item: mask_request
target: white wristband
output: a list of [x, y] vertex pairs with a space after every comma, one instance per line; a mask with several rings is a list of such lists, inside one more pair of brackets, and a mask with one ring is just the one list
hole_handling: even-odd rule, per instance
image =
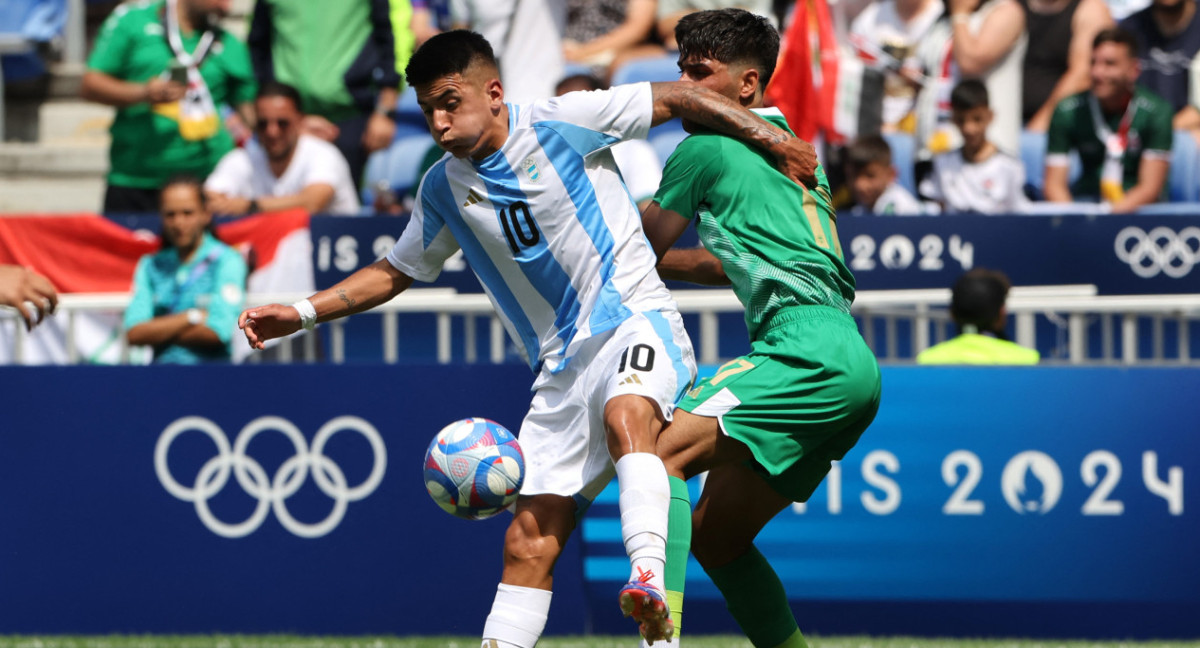
[[298, 312], [301, 320], [301, 326], [306, 330], [313, 330], [317, 319], [317, 314], [314, 307], [308, 299], [304, 299], [297, 302], [292, 305]]

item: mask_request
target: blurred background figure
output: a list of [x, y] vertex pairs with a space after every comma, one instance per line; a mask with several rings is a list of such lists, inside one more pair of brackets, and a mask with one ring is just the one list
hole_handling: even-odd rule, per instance
[[311, 213], [357, 215], [359, 211], [358, 195], [345, 159], [335, 146], [315, 136], [303, 133], [300, 95], [293, 87], [272, 81], [263, 84], [255, 101], [257, 140], [226, 154], [205, 182], [210, 208], [214, 213], [240, 215], [258, 212], [302, 208]]
[[1113, 25], [1110, 10], [1103, 0], [1019, 0], [1024, 11], [1028, 43], [1022, 70], [1022, 118], [1026, 129], [1042, 133], [1048, 129], [1051, 115], [1059, 101], [1073, 94], [1086, 90], [1089, 85], [1089, 73], [1093, 39], [1100, 31]]
[[[1135, 37], [1123, 28], [1110, 28], [1095, 37], [1091, 66], [1091, 89], [1064, 99], [1055, 110], [1048, 135], [1045, 163], [1045, 198], [1051, 202], [1100, 201], [1110, 204], [1113, 212], [1128, 212], [1164, 198], [1173, 147], [1172, 108], [1165, 100], [1151, 92], [1135, 85], [1140, 71]], [[1077, 181], [1069, 187], [1070, 151], [1078, 151], [1082, 171]]]
[[170, 180], [163, 186], [161, 198], [162, 250], [141, 258], [135, 271], [130, 304], [123, 317], [128, 344], [153, 347], [153, 362], [183, 364], [230, 360], [231, 342], [239, 312], [243, 306], [248, 267], [239, 253], [216, 238], [212, 230], [212, 221], [199, 178], [181, 176]]
[[1009, 154], [1018, 154], [1022, 124], [1020, 96], [1023, 59], [1027, 45], [1023, 10], [1015, 0], [946, 0], [946, 11], [918, 47], [918, 54], [928, 79], [918, 95], [916, 134], [920, 158], [924, 159], [959, 148], [961, 142], [958, 131], [951, 122], [950, 93], [957, 83], [965, 79], [979, 79], [985, 84], [991, 98], [993, 117], [987, 133], [987, 139]]
[[0, 265], [0, 305], [16, 309], [25, 322], [26, 330], [31, 330], [57, 308], [58, 297], [56, 289], [48, 279], [27, 268], [14, 265]]
[[394, 113], [403, 79], [403, 69], [413, 49], [413, 34], [410, 26], [412, 10], [408, 0], [340, 0], [333, 2], [278, 0], [257, 0], [247, 40], [259, 82], [276, 80], [296, 88], [301, 95], [306, 132], [336, 145], [349, 165], [355, 188], [360, 186], [368, 154], [389, 147], [395, 133]]
[[[641, 210], [652, 200], [662, 178], [662, 163], [651, 144], [644, 140], [631, 139], [619, 142], [610, 148], [611, 152], [631, 195]], [[571, 76], [560, 81], [556, 88], [556, 96], [575, 91], [591, 91], [605, 89], [606, 85], [596, 76], [583, 74]]]
[[956, 325], [958, 336], [922, 351], [917, 357], [917, 364], [936, 365], [1033, 365], [1039, 362], [1040, 356], [1037, 351], [1022, 347], [1008, 340], [1005, 329], [1007, 316], [1005, 302], [1011, 285], [1006, 275], [1001, 272], [977, 267], [962, 275], [952, 288], [950, 314]]
[[563, 55], [567, 63], [589, 67], [595, 74], [609, 81], [615, 65], [636, 48], [646, 42], [654, 28], [658, 0], [567, 0], [566, 32], [563, 42]]
[[773, 23], [777, 22], [774, 10], [776, 3], [771, 0], [658, 0], [656, 28], [659, 40], [669, 52], [678, 52], [678, 46], [675, 40], [675, 26], [683, 16], [697, 11], [727, 8], [739, 8], [769, 18]]
[[414, 50], [434, 35], [452, 28], [452, 24], [449, 0], [411, 0], [412, 14], [410, 25], [414, 40]]
[[159, 189], [167, 178], [182, 173], [205, 177], [215, 166], [220, 158], [235, 146], [217, 111], [223, 105], [236, 106], [246, 122], [253, 123], [251, 103], [256, 87], [246, 46], [220, 27], [218, 21], [228, 13], [230, 0], [164, 0], [120, 5], [102, 26], [82, 80], [82, 97], [118, 108], [111, 129], [110, 167], [103, 208], [106, 213], [158, 211]]
[[850, 211], [851, 215], [918, 215], [926, 212], [924, 208], [912, 193], [897, 182], [897, 172], [893, 165], [892, 152], [888, 143], [881, 135], [869, 135], [857, 139], [846, 151], [846, 178], [854, 203]]
[[1173, 124], [1176, 130], [1191, 130], [1200, 135], [1200, 111], [1196, 107], [1191, 70], [1200, 70], [1200, 20], [1196, 20], [1196, 0], [1154, 0], [1150, 6], [1122, 20], [1120, 26], [1138, 36], [1141, 72], [1137, 83], [1169, 101], [1175, 113]]
[[566, 0], [450, 0], [452, 18], [456, 27], [468, 29], [480, 33], [492, 46], [499, 64], [505, 99], [508, 103], [521, 104], [554, 96], [555, 83], [564, 76], [565, 64], [562, 41], [566, 30]]
[[989, 105], [989, 92], [983, 81], [968, 79], [955, 86], [950, 96], [952, 122], [960, 136], [962, 147], [934, 156], [931, 174], [920, 183], [921, 197], [940, 203], [943, 213], [958, 213], [1011, 214], [1026, 211], [1028, 202], [1024, 194], [1025, 172], [1020, 160], [1003, 150], [990, 140], [989, 133], [994, 114]]
[[912, 118], [918, 88], [927, 81], [916, 56], [918, 45], [927, 37], [935, 22], [943, 12], [943, 4], [938, 0], [875, 0], [861, 11], [851, 24], [849, 37], [850, 43], [863, 61], [885, 73], [882, 110], [882, 130], [912, 132], [916, 128]]

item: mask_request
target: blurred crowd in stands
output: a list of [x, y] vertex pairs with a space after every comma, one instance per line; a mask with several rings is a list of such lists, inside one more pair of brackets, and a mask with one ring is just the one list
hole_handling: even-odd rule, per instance
[[[109, 213], [154, 211], [165, 179], [181, 172], [203, 178], [213, 212], [233, 215], [298, 207], [329, 214], [402, 213], [424, 170], [438, 157], [413, 94], [403, 83], [403, 67], [414, 48], [441, 29], [468, 28], [484, 34], [498, 51], [507, 99], [515, 104], [546, 98], [566, 89], [597, 89], [611, 84], [677, 79], [672, 26], [687, 11], [737, 5], [773, 19], [784, 36], [784, 51], [769, 93], [800, 136], [818, 143], [840, 207], [854, 214], [1014, 213], [1063, 210], [1047, 203], [1074, 202], [1086, 211], [1129, 212], [1154, 202], [1198, 202], [1200, 29], [1195, 0], [654, 0], [348, 0], [343, 1], [243, 0], [244, 42], [230, 28], [233, 0], [138, 0], [115, 4], [89, 48], [82, 97], [115, 107], [104, 210]], [[13, 7], [0, 30], [46, 34], [66, 10], [66, 0], [2, 0]], [[624, 165], [660, 168], [684, 133], [677, 123], [654, 128], [649, 145], [626, 151]]]

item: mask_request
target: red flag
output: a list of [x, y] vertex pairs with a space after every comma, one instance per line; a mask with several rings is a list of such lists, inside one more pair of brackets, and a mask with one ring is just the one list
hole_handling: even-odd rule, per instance
[[[136, 233], [96, 214], [73, 214], [69, 215], [0, 216], [0, 263], [23, 265], [43, 274], [63, 293], [96, 293], [125, 292], [130, 289], [137, 262], [144, 255], [160, 250], [159, 238]], [[256, 270], [262, 270], [269, 267], [281, 251], [281, 243], [299, 236], [306, 241], [310, 215], [302, 209], [251, 216], [217, 226], [218, 237], [244, 253], [252, 247]], [[305, 258], [289, 260], [288, 269], [294, 269], [296, 263], [311, 265], [304, 249], [291, 248], [283, 254], [300, 254]], [[294, 278], [303, 281], [297, 290], [311, 285], [311, 266], [306, 276]]]
[[834, 104], [837, 86], [837, 43], [829, 10], [826, 0], [802, 0], [796, 3], [791, 23], [786, 36], [786, 44], [771, 83], [767, 89], [767, 98], [784, 113], [797, 136], [810, 141], [819, 133], [824, 133], [828, 140], [838, 140], [834, 127]]

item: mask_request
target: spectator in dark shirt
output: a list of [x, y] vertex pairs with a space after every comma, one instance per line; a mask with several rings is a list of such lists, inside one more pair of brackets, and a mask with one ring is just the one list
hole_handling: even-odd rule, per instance
[[1113, 25], [1111, 14], [1104, 0], [1019, 0], [1026, 13], [1026, 26], [1028, 42], [1023, 68], [1022, 89], [1023, 118], [1026, 129], [1043, 133], [1048, 129], [1052, 113], [1061, 100], [1088, 88], [1092, 41], [1099, 31]]
[[1175, 111], [1174, 124], [1175, 129], [1189, 129], [1200, 128], [1200, 114], [1194, 106], [1192, 94], [1196, 89], [1191, 87], [1190, 71], [1200, 64], [1200, 20], [1196, 20], [1196, 0], [1153, 0], [1151, 6], [1126, 18], [1120, 25], [1135, 34], [1140, 42], [1139, 56], [1141, 65], [1141, 74], [1137, 83], [1165, 98]]

